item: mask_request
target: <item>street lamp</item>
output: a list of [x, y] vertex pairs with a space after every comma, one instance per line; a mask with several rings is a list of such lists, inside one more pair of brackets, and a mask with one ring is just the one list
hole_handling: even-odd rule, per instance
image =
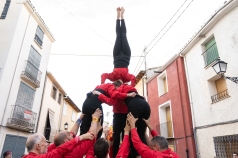
[[219, 58], [213, 66], [212, 66], [214, 70], [217, 74], [219, 74], [226, 79], [228, 79], [236, 83], [237, 85], [238, 83], [238, 77], [228, 77], [223, 74], [226, 73], [227, 65], [227, 63], [223, 61], [222, 62]]
[[68, 125], [67, 121], [64, 125], [64, 129], [67, 130], [68, 129]]

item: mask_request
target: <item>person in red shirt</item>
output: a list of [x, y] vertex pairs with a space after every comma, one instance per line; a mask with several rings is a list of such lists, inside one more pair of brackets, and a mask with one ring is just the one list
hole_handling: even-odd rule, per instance
[[[128, 112], [131, 112], [138, 120], [136, 123], [137, 130], [140, 137], [140, 138], [145, 145], [146, 143], [146, 141], [144, 133], [145, 133], [146, 129], [146, 125], [142, 118], [147, 119], [150, 117], [150, 107], [148, 103], [143, 96], [140, 96], [137, 91], [136, 88], [126, 84], [122, 84], [117, 90], [122, 93], [131, 93], [133, 92], [137, 94], [135, 97], [129, 97], [124, 100], [124, 101], [128, 108]], [[100, 99], [108, 102], [112, 102], [113, 99], [117, 99], [112, 96], [113, 97], [109, 98], [101, 93], [97, 91], [94, 91], [94, 94], [100, 95], [99, 96]], [[135, 157], [135, 156], [139, 156], [138, 155], [132, 144], [131, 149], [131, 155]], [[113, 124], [113, 126], [118, 126], [117, 124]], [[118, 81], [120, 81], [119, 79]]]
[[23, 158], [48, 158], [52, 157], [57, 158], [62, 158], [62, 156], [70, 152], [78, 145], [83, 141], [81, 140], [88, 139], [93, 140], [94, 136], [90, 133], [88, 133], [82, 136], [77, 137], [63, 144], [51, 151], [52, 152], [47, 153], [47, 148], [48, 142], [47, 144], [45, 137], [42, 135], [37, 133], [28, 137], [27, 141], [26, 142], [26, 147], [28, 151], [28, 154], [24, 155]]
[[[101, 123], [102, 126], [103, 120], [103, 114], [102, 103], [106, 103], [108, 102], [103, 102], [99, 100], [97, 95], [95, 95], [91, 92], [87, 94], [87, 97], [84, 102], [82, 108], [82, 113], [85, 114], [82, 120], [82, 123], [80, 127], [80, 135], [81, 135], [88, 132], [89, 129], [91, 124], [92, 118], [91, 116], [98, 107], [102, 112]], [[97, 87], [93, 90], [96, 90], [105, 95], [105, 96], [112, 97], [116, 99], [124, 99], [128, 97], [132, 97], [136, 95], [136, 93], [122, 93], [118, 91], [117, 92], [117, 88], [121, 86], [121, 82], [120, 81], [116, 81], [112, 83], [108, 83], [96, 86]], [[102, 134], [102, 129], [98, 134], [97, 138], [99, 139], [100, 138]]]
[[[92, 140], [94, 141], [88, 140], [82, 141], [80, 145], [78, 145], [70, 152], [63, 156], [65, 158], [78, 158], [82, 157], [87, 153], [90, 148], [94, 144], [96, 139]], [[54, 148], [58, 148], [60, 145], [65, 143], [73, 139], [71, 133], [73, 132], [63, 131], [59, 131], [61, 132], [57, 133], [54, 139], [54, 143], [56, 147]], [[98, 132], [99, 131], [100, 131], [102, 127], [101, 126], [99, 121], [98, 123], [98, 120], [102, 114], [102, 112], [98, 109], [97, 109], [92, 116], [93, 120], [91, 126], [89, 130], [94, 135], [96, 136]], [[74, 128], [73, 128], [70, 130], [76, 133], [74, 130]], [[82, 118], [82, 115], [84, 114], [81, 114], [80, 118]], [[75, 129], [76, 131], [76, 128]]]
[[[86, 158], [95, 158], [95, 155], [98, 158], [107, 158], [109, 156], [112, 158], [113, 156], [111, 152], [113, 152], [110, 147], [109, 143], [103, 138], [101, 138], [96, 141], [96, 143], [91, 148], [88, 152], [86, 156]], [[116, 156], [116, 158], [127, 158], [129, 154], [130, 140], [129, 138], [130, 128], [129, 124], [124, 123], [126, 124], [126, 125], [124, 129], [124, 137], [122, 143]]]
[[161, 136], [154, 136], [151, 141], [151, 148], [146, 145], [143, 143], [142, 142], [139, 137], [137, 131], [135, 127], [135, 122], [137, 121], [131, 113], [129, 113], [127, 119], [128, 123], [129, 122], [131, 129], [131, 136], [132, 142], [135, 148], [138, 152], [141, 157], [144, 158], [179, 158], [179, 156], [169, 148], [168, 149], [168, 144], [167, 139]]
[[[119, 79], [121, 79], [124, 83], [127, 82], [131, 82], [131, 86], [135, 86], [135, 82], [136, 80], [135, 76], [129, 73], [128, 71], [128, 67], [130, 62], [131, 54], [131, 50], [128, 42], [126, 33], [127, 33], [124, 17], [124, 13], [125, 9], [123, 7], [121, 8], [117, 8], [117, 12], [116, 29], [116, 39], [113, 51], [114, 67], [113, 72], [109, 73], [103, 73], [101, 76], [101, 84], [103, 84], [104, 83], [106, 79], [108, 79], [113, 82]], [[121, 25], [120, 24], [121, 21]]]

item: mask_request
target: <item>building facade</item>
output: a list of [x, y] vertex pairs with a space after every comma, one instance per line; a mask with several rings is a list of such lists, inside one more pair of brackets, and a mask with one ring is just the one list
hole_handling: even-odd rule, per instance
[[[73, 126], [77, 120], [79, 116], [79, 114], [81, 111], [77, 106], [72, 100], [69, 96], [65, 96], [64, 98], [64, 102], [62, 114], [61, 121], [60, 129], [58, 130], [65, 130], [69, 129], [70, 130]], [[68, 125], [67, 129], [66, 127], [65, 129], [65, 125]]]
[[3, 110], [0, 110], [0, 137], [2, 141], [0, 143], [1, 154], [7, 150], [11, 150], [13, 153], [13, 157], [21, 157], [24, 153], [26, 140], [29, 135], [36, 130], [36, 125], [39, 114], [43, 89], [43, 86], [51, 48], [52, 44], [55, 40], [42, 19], [36, 11], [30, 1], [25, 1], [7, 0], [2, 4], [2, 0], [0, 2], [0, 36], [0, 93], [1, 99], [0, 106]]
[[45, 79], [43, 95], [42, 102], [40, 110], [40, 117], [38, 117], [37, 125], [36, 129], [37, 133], [42, 133], [46, 138], [49, 142], [53, 142], [53, 139], [56, 133], [61, 130], [61, 124], [62, 114], [64, 103], [64, 96], [68, 96], [64, 90], [55, 78], [50, 72], [47, 72], [46, 79]]
[[184, 64], [183, 58], [176, 55], [169, 60], [166, 64], [155, 71], [153, 75], [147, 80], [148, 102], [151, 108], [150, 122], [153, 128], [156, 129], [159, 135], [163, 136], [168, 139], [169, 147], [177, 153], [181, 157], [195, 157], [196, 153], [194, 140], [193, 133], [192, 118], [190, 106], [189, 101], [189, 97], [186, 79]]
[[216, 74], [212, 67], [216, 62], [219, 59], [228, 63], [225, 76], [238, 77], [238, 66], [237, 62], [238, 58], [238, 21], [237, 17], [238, 13], [238, 0], [229, 0], [215, 12], [204, 24], [185, 46], [181, 50], [180, 55], [184, 57], [186, 71], [188, 83], [188, 87], [190, 96], [190, 103], [193, 113], [195, 134], [197, 145], [197, 157], [206, 158], [216, 157], [223, 158], [232, 157], [232, 153], [238, 150], [238, 121], [237, 117], [238, 105], [237, 106], [238, 100], [237, 96], [238, 92], [238, 85], [232, 81], [224, 78], [220, 75]]

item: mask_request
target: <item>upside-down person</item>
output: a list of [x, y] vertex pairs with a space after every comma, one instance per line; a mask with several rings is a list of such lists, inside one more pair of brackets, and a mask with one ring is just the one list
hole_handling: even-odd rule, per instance
[[[151, 146], [149, 147], [143, 143], [142, 142], [139, 137], [137, 131], [135, 127], [135, 122], [137, 121], [131, 113], [129, 113], [127, 119], [128, 123], [129, 122], [131, 129], [131, 136], [132, 142], [135, 148], [138, 152], [141, 157], [144, 158], [179, 158], [179, 156], [169, 148], [168, 149], [168, 144], [167, 139], [161, 136], [154, 136], [151, 140]], [[152, 133], [153, 130], [150, 129]]]
[[[95, 95], [91, 92], [89, 93], [88, 93], [86, 98], [83, 104], [82, 109], [82, 113], [85, 114], [82, 120], [82, 123], [80, 127], [80, 135], [87, 133], [91, 124], [92, 118], [91, 116], [98, 107], [102, 112], [101, 123], [102, 126], [103, 120], [103, 114], [102, 103], [106, 103], [108, 102], [103, 102], [99, 100], [97, 95]], [[118, 91], [117, 92], [117, 88], [121, 86], [122, 83], [120, 81], [116, 81], [112, 83], [106, 83], [98, 86], [93, 90], [96, 90], [105, 95], [105, 96], [112, 97], [116, 99], [125, 99], [128, 97], [133, 97], [137, 94], [133, 92], [131, 93], [122, 93]], [[100, 138], [102, 134], [102, 130], [98, 133], [97, 137], [98, 139]]]
[[[121, 8], [117, 8], [117, 12], [116, 29], [116, 39], [113, 51], [113, 59], [114, 67], [113, 72], [109, 73], [103, 73], [101, 76], [101, 84], [103, 84], [104, 83], [106, 79], [108, 79], [113, 82], [119, 79], [121, 79], [124, 83], [129, 82], [131, 82], [131, 86], [135, 86], [135, 80], [136, 82], [135, 76], [129, 73], [128, 71], [128, 67], [130, 62], [131, 54], [131, 50], [128, 42], [126, 33], [127, 33], [124, 17], [124, 13], [125, 9], [123, 7]], [[121, 17], [121, 21], [120, 19]]]

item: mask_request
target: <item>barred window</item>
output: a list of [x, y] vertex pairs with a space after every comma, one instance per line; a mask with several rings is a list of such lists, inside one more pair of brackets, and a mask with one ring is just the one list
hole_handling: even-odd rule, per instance
[[31, 110], [33, 105], [35, 93], [35, 90], [30, 87], [24, 83], [22, 82], [21, 81], [17, 97], [16, 104], [17, 105], [24, 107], [30, 110]]
[[202, 54], [204, 59], [205, 67], [209, 65], [215, 61], [215, 60], [219, 58], [219, 56], [218, 49], [216, 43], [215, 38], [212, 38], [210, 41], [205, 44], [206, 51]]
[[34, 38], [41, 47], [43, 43], [43, 41], [44, 33], [40, 27], [38, 26], [36, 31], [35, 38]]
[[227, 136], [214, 137], [213, 139], [215, 148], [216, 157], [221, 158], [227, 158], [232, 157], [232, 153], [236, 151], [237, 153], [238, 149], [238, 135], [229, 135]]
[[6, 2], [4, 6], [3, 10], [1, 14], [0, 19], [5, 19], [7, 15], [10, 4], [11, 0], [6, 0]]

